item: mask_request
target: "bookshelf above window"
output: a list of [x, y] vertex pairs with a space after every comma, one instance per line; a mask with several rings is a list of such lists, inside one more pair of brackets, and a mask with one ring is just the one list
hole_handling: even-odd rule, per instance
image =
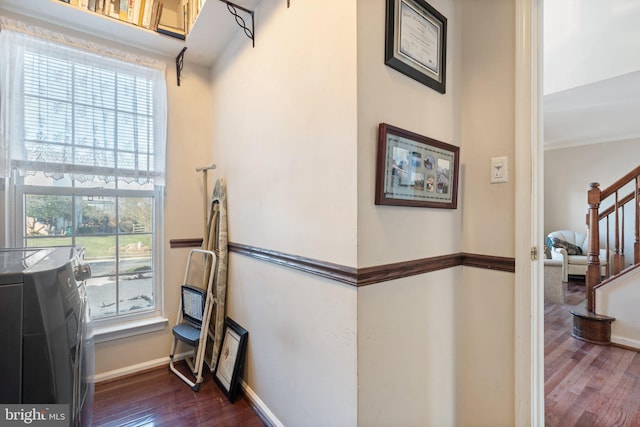
[[[218, 0], [163, 0], [156, 5], [156, 10], [162, 5], [162, 12], [155, 15], [158, 31], [154, 31], [153, 10], [154, 0], [144, 0], [153, 6], [147, 11], [148, 17], [144, 16], [143, 0], [56, 0], [1, 0], [0, 5], [0, 12], [2, 9], [107, 40], [174, 58], [184, 47], [188, 47], [188, 52], [185, 56], [185, 62], [208, 66], [212, 65], [233, 37], [241, 30], [235, 20], [229, 14], [226, 4]], [[235, 0], [236, 3], [252, 11], [260, 0]], [[120, 8], [120, 3], [128, 2], [126, 19]], [[91, 11], [87, 8], [91, 5], [103, 7], [100, 11]], [[135, 6], [130, 17], [128, 4]]]

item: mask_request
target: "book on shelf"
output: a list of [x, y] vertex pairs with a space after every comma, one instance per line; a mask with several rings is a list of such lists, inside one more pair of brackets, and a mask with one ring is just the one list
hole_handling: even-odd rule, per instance
[[141, 24], [141, 15], [143, 14], [144, 8], [143, 9], [144, 4], [144, 0], [135, 0], [134, 7], [134, 11], [132, 24], [139, 25]]
[[128, 21], [128, 14], [129, 0], [119, 0], [119, 20], [124, 21]]
[[103, 10], [103, 14], [105, 15], [116, 19], [120, 19], [120, 0], [108, 0], [105, 4], [105, 9]]
[[204, 0], [59, 0], [73, 6], [122, 21], [179, 39], [185, 40], [189, 30], [193, 25], [200, 9], [204, 4]]
[[135, 20], [134, 24], [139, 25], [137, 26], [142, 26], [143, 22], [144, 15], [146, 3], [146, 0], [137, 0], [136, 12], [135, 16]]
[[135, 5], [135, 0], [128, 0], [127, 16], [126, 21], [130, 23], [132, 23], [135, 21], [133, 20]]
[[156, 0], [156, 3], [154, 4], [154, 8], [151, 15], [150, 29], [156, 31], [163, 11], [164, 5], [164, 4], [163, 0]]
[[142, 17], [141, 26], [145, 28], [149, 27], [150, 18], [152, 7], [153, 9], [154, 0], [146, 0], [144, 5], [144, 9], [142, 13], [141, 11]]

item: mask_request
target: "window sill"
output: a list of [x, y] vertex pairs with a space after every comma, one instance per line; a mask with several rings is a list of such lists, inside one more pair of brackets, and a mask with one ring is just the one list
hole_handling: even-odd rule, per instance
[[94, 326], [94, 342], [98, 343], [110, 341], [133, 336], [162, 330], [168, 325], [168, 319], [160, 316], [156, 316], [154, 317], [131, 321], [108, 325], [98, 326]]

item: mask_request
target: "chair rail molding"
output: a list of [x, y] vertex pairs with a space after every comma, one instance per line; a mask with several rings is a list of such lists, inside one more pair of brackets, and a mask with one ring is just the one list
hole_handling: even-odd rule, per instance
[[[360, 268], [346, 266], [329, 262], [233, 242], [228, 242], [228, 251], [247, 256], [263, 261], [302, 271], [357, 287], [365, 286], [459, 266], [463, 266], [488, 269], [512, 273], [515, 272], [515, 258], [478, 254], [458, 253]], [[170, 240], [170, 248], [182, 248], [201, 245], [203, 239], [195, 238], [174, 239]]]

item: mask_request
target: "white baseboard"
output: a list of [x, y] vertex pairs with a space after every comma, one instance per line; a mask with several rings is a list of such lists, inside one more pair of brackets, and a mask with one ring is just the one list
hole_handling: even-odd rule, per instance
[[640, 350], [640, 341], [612, 335], [611, 338], [611, 342], [627, 348], [638, 350]]
[[245, 382], [241, 380], [240, 385], [243, 392], [250, 404], [254, 410], [265, 424], [266, 424], [270, 427], [285, 427], [264, 403], [255, 393]]
[[[113, 379], [143, 371], [159, 367], [164, 365], [168, 365], [170, 360], [168, 356], [164, 357], [129, 366], [97, 374], [95, 374], [93, 378], [95, 383]], [[183, 353], [177, 354], [173, 357], [175, 361], [179, 361], [192, 354], [191, 350]]]

